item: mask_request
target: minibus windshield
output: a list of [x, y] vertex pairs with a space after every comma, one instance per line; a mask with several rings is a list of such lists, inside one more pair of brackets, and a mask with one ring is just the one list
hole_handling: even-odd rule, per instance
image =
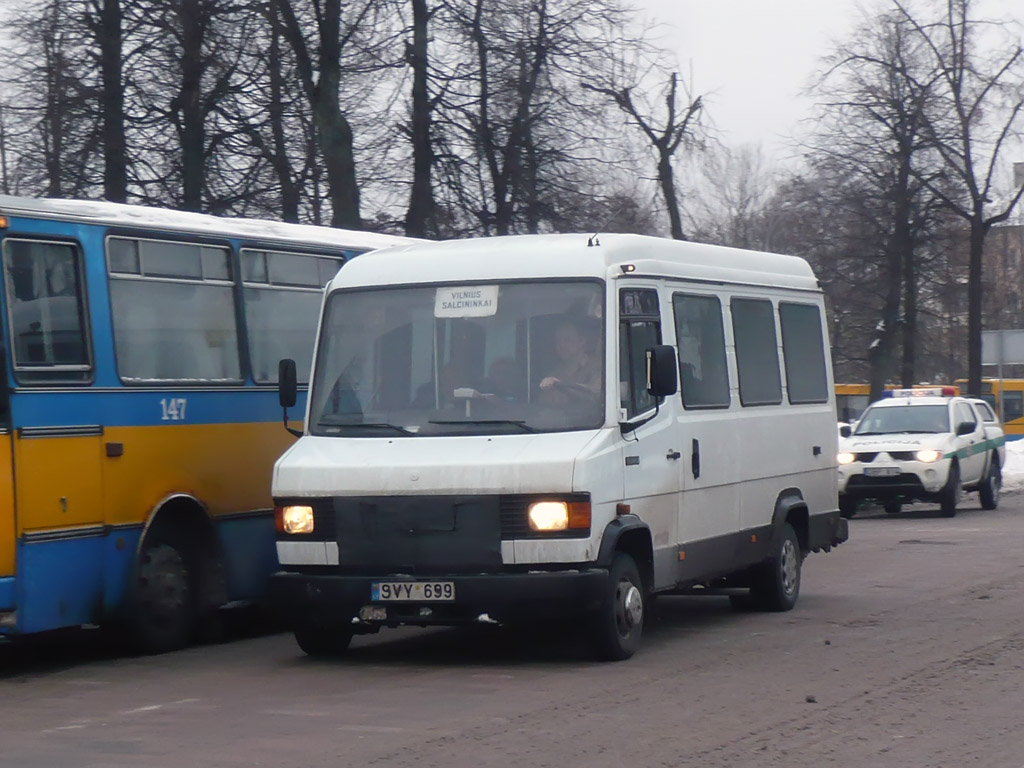
[[519, 281], [340, 290], [329, 295], [322, 325], [312, 392], [309, 427], [312, 434], [329, 436], [395, 438], [433, 435], [516, 434], [598, 428], [605, 421], [604, 288], [602, 281], [580, 279]]

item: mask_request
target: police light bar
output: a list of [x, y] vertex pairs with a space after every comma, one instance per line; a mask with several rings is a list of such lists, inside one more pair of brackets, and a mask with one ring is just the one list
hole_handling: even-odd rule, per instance
[[956, 387], [918, 387], [916, 388], [910, 388], [887, 390], [882, 393], [882, 397], [896, 397], [953, 396], [957, 394]]

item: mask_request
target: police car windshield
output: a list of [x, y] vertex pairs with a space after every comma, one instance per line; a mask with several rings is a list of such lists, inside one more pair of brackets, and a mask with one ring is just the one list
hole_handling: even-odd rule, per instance
[[858, 435], [901, 434], [930, 434], [950, 432], [948, 407], [944, 404], [938, 405], [913, 405], [880, 407], [872, 406], [864, 414], [858, 424], [854, 434]]

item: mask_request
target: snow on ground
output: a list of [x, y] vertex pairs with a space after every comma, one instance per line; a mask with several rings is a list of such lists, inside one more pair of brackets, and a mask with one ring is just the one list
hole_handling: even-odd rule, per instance
[[1014, 440], [1006, 443], [1006, 463], [1002, 471], [1002, 491], [1015, 492], [1024, 490], [1024, 440]]

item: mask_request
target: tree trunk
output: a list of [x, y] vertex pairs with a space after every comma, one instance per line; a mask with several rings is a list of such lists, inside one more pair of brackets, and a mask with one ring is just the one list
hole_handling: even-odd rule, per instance
[[183, 210], [201, 211], [204, 181], [205, 149], [205, 130], [201, 94], [202, 63], [204, 28], [201, 17], [201, 0], [182, 0], [180, 10], [183, 49], [182, 54], [182, 77], [179, 98], [182, 127], [181, 137], [182, 181], [182, 193], [181, 206]]
[[125, 124], [124, 90], [122, 68], [122, 17], [120, 0], [104, 0], [100, 13], [99, 39], [102, 79], [102, 95], [104, 174], [104, 198], [114, 202], [125, 202], [127, 198], [127, 157]]
[[968, 282], [968, 394], [980, 395], [982, 374], [981, 354], [982, 324], [982, 269], [984, 242], [989, 226], [983, 218], [983, 203], [979, 202], [970, 223], [969, 263]]
[[412, 0], [413, 18], [413, 41], [408, 53], [413, 75], [412, 96], [411, 139], [413, 154], [413, 176], [409, 205], [405, 220], [405, 234], [414, 237], [426, 237], [435, 206], [432, 183], [432, 171], [435, 160], [431, 135], [432, 121], [432, 110], [428, 90], [428, 23], [430, 15], [427, 6], [427, 0]]
[[271, 96], [269, 107], [269, 119], [273, 143], [272, 154], [270, 160], [280, 187], [281, 201], [281, 213], [283, 221], [299, 223], [300, 190], [293, 177], [291, 165], [288, 158], [284, 124], [284, 106], [283, 101], [284, 87], [280, 46], [280, 30], [275, 8], [270, 18], [272, 36], [268, 64]]
[[672, 238], [678, 240], [688, 240], [683, 231], [674, 180], [673, 170], [671, 164], [671, 156], [666, 151], [659, 147], [658, 177], [666, 203], [670, 222]]

